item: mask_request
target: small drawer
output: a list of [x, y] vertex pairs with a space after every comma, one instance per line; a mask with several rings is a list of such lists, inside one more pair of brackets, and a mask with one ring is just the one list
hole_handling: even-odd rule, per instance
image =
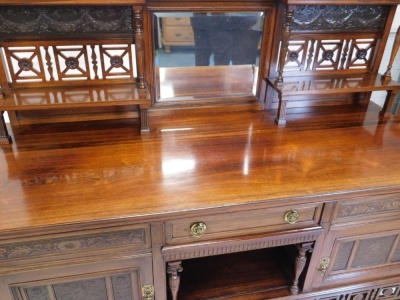
[[189, 27], [168, 27], [170, 28], [165, 28], [163, 31], [163, 39], [164, 41], [173, 42], [192, 42], [194, 41], [194, 37], [192, 29]]
[[333, 217], [333, 223], [350, 223], [366, 221], [372, 221], [376, 219], [383, 219], [388, 220], [392, 217], [396, 219], [398, 218], [400, 210], [400, 194], [393, 193], [391, 194], [382, 194], [355, 198], [347, 200], [341, 201], [337, 204]]
[[172, 26], [177, 26], [182, 25], [187, 26], [191, 26], [190, 17], [164, 17], [166, 18], [162, 18], [162, 23], [163, 25]]
[[215, 239], [261, 233], [276, 232], [287, 230], [319, 226], [319, 222], [322, 209], [322, 203], [316, 203], [308, 205], [290, 206], [285, 207], [247, 210], [184, 218], [183, 219], [166, 221], [166, 242], [171, 245], [180, 243], [195, 242], [200, 240]]

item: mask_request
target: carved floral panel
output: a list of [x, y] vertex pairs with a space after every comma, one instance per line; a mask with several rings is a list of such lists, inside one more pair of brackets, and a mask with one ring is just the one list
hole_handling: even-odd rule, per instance
[[142, 249], [146, 247], [146, 236], [145, 229], [137, 229], [133, 230], [130, 230], [115, 232], [74, 237], [53, 238], [9, 244], [4, 244], [0, 245], [0, 260], [7, 260], [42, 256], [58, 254], [63, 254], [80, 251], [94, 250], [125, 246], [132, 246], [132, 249]]
[[133, 16], [131, 6], [113, 6], [108, 6], [10, 6], [0, 6], [0, 36], [3, 38], [13, 38], [17, 36], [37, 35], [42, 36], [79, 33], [84, 34], [133, 33]]
[[322, 30], [330, 30], [334, 31], [343, 30], [349, 31], [360, 30], [380, 30], [384, 28], [389, 10], [389, 6], [379, 5], [297, 5], [293, 15], [291, 27], [293, 31], [300, 31], [311, 30], [315, 31]]

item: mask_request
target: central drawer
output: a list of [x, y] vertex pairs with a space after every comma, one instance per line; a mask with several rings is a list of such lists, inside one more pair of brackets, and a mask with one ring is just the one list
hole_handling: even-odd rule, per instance
[[172, 220], [166, 222], [166, 241], [167, 245], [195, 242], [202, 240], [208, 240], [262, 233], [277, 232], [296, 229], [311, 228], [319, 225], [323, 203], [312, 203], [303, 205], [272, 208], [253, 209], [247, 210], [188, 217], [180, 219]]

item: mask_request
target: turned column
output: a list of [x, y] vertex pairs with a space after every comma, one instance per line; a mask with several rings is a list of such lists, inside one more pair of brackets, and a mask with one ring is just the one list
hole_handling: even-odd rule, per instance
[[309, 243], [304, 243], [296, 245], [298, 253], [295, 261], [294, 270], [294, 277], [292, 285], [290, 287], [290, 293], [293, 294], [298, 294], [300, 290], [299, 285], [299, 279], [301, 275], [305, 268], [307, 261], [307, 253], [312, 251], [313, 247], [313, 242], [307, 242]]
[[171, 292], [172, 298], [172, 300], [177, 300], [177, 297], [180, 285], [180, 274], [183, 270], [181, 263], [181, 261], [177, 261], [173, 262], [168, 262], [167, 265], [167, 273], [169, 276], [169, 287]]
[[143, 13], [141, 7], [133, 7], [134, 14], [135, 34], [135, 49], [136, 53], [137, 75], [137, 84], [139, 88], [146, 88], [145, 78], [144, 73], [144, 63], [145, 59], [144, 46], [144, 42], [143, 19]]
[[399, 27], [396, 33], [396, 34], [391, 52], [391, 55], [389, 60], [389, 64], [386, 71], [382, 76], [381, 79], [386, 82], [386, 81], [390, 81], [392, 79], [391, 72], [392, 66], [397, 54], [400, 47], [400, 27]]
[[277, 77], [276, 82], [283, 82], [283, 71], [289, 46], [290, 37], [291, 31], [291, 25], [292, 19], [294, 12], [294, 8], [292, 7], [288, 7], [286, 11], [285, 25], [283, 31], [281, 42], [281, 46], [279, 59], [278, 64], [278, 73]]

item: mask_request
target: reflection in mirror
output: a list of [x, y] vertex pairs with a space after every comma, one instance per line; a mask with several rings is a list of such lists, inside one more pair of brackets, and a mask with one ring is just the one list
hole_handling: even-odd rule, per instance
[[191, 13], [174, 13], [160, 12], [155, 14], [155, 53], [157, 97], [158, 101], [170, 101], [227, 98], [254, 96], [256, 87], [262, 31], [264, 22], [264, 14], [260, 12]]

